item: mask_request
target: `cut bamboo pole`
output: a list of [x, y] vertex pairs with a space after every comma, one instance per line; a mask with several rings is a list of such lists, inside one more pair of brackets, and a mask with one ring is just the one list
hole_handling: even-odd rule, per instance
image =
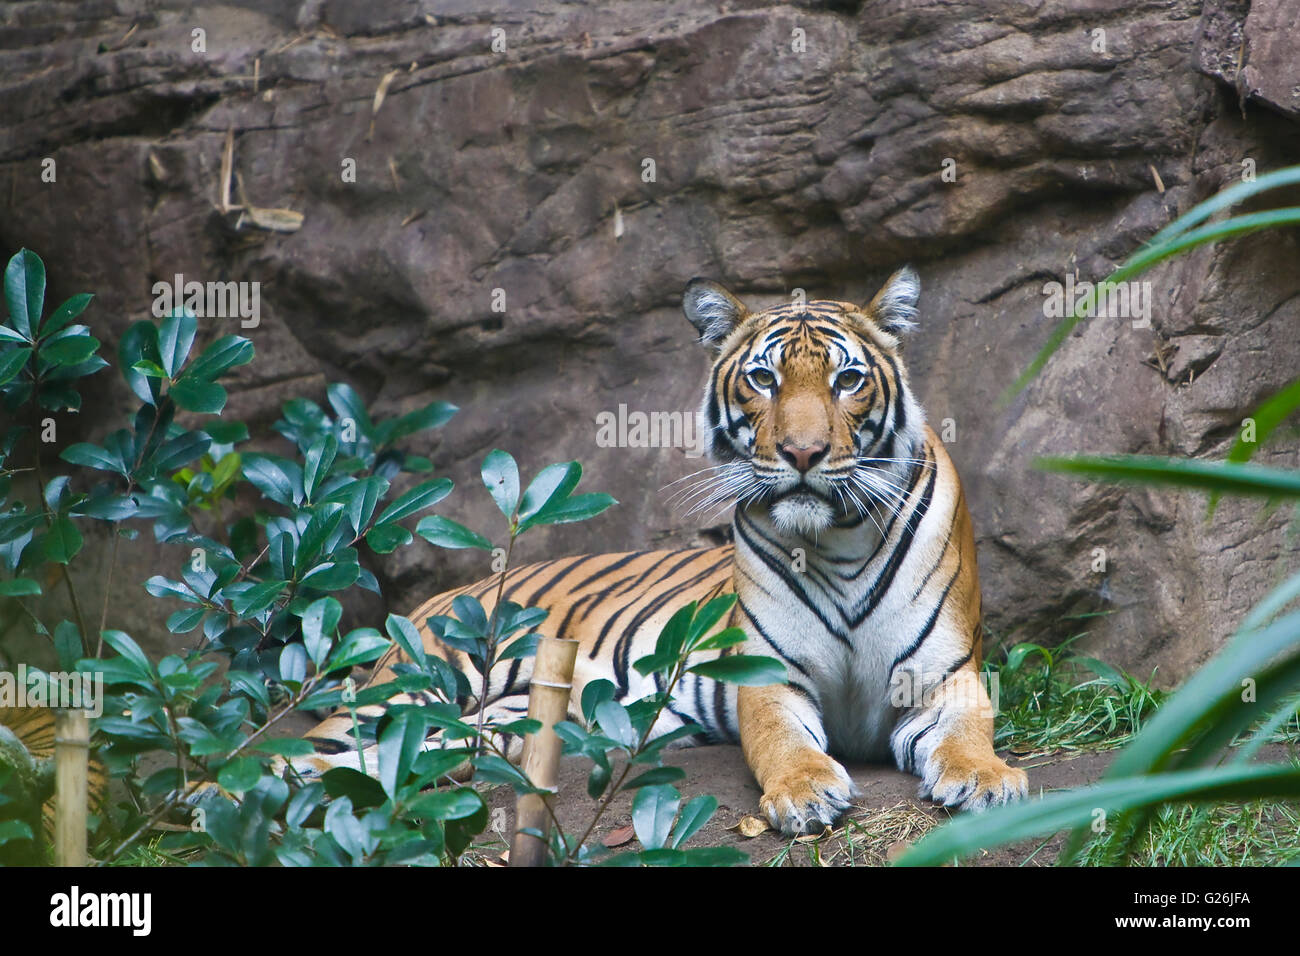
[[55, 757], [55, 861], [58, 866], [84, 867], [87, 863], [88, 765], [89, 749], [89, 719], [83, 710], [60, 710], [56, 712]]
[[[539, 866], [545, 864], [550, 828], [548, 802], [556, 790], [562, 743], [553, 726], [567, 717], [578, 641], [543, 637], [539, 640], [530, 687], [528, 717], [542, 722], [538, 733], [526, 735], [521, 764], [522, 773], [536, 786], [545, 790], [546, 794], [523, 794], [516, 800], [516, 826], [509, 862], [512, 867]], [[529, 829], [539, 831], [543, 838], [522, 831]]]

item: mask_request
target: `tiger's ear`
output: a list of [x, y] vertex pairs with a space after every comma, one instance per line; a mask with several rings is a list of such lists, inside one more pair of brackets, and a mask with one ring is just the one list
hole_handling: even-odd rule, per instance
[[696, 277], [688, 283], [683, 296], [682, 308], [687, 318], [699, 333], [701, 343], [715, 345], [723, 339], [742, 321], [749, 315], [749, 310], [723, 286], [713, 281]]
[[914, 328], [920, 289], [919, 277], [911, 268], [905, 266], [894, 273], [866, 307], [865, 311], [883, 330], [892, 334], [907, 332]]

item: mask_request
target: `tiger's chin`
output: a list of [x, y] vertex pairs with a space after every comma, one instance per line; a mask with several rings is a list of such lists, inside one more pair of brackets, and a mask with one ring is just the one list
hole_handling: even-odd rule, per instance
[[809, 536], [814, 535], [830, 527], [835, 517], [832, 507], [824, 500], [812, 494], [803, 493], [788, 495], [773, 504], [769, 513], [772, 521], [778, 531], [784, 534]]

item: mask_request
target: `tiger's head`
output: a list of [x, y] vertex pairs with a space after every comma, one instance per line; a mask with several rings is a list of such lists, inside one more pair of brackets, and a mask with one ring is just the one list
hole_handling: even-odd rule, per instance
[[699, 420], [716, 467], [695, 487], [693, 512], [735, 500], [738, 507], [765, 509], [779, 532], [811, 536], [838, 523], [861, 521], [865, 516], [896, 509], [924, 439], [923, 412], [909, 389], [899, 350], [899, 335], [912, 327], [920, 287], [916, 274], [907, 267], [896, 272], [865, 307], [837, 300], [793, 303], [753, 312], [720, 284], [697, 277], [685, 289], [682, 308], [704, 343], [717, 351]]

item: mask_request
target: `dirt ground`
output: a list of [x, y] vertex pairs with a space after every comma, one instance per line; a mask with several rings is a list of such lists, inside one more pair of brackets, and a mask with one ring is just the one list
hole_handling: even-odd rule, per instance
[[[685, 800], [697, 794], [713, 794], [720, 804], [712, 820], [691, 839], [686, 846], [733, 846], [748, 854], [752, 864], [809, 865], [881, 865], [936, 824], [950, 817], [949, 812], [916, 797], [917, 778], [885, 766], [849, 764], [848, 769], [861, 792], [851, 813], [828, 835], [794, 841], [768, 829], [751, 837], [742, 832], [754, 824], [740, 826], [745, 817], [757, 817], [760, 792], [737, 746], [710, 746], [669, 751], [664, 762], [681, 767], [688, 776], [675, 784]], [[1010, 764], [1027, 769], [1032, 795], [1080, 786], [1099, 779], [1115, 752], [1097, 753], [1062, 753], [1022, 759], [1008, 756]], [[590, 762], [567, 757], [562, 765], [556, 816], [567, 833], [582, 833], [590, 823], [596, 804], [587, 797], [585, 787]], [[1040, 848], [1040, 840], [986, 852], [969, 863], [989, 866], [1052, 865], [1063, 840], [1059, 835]], [[630, 829], [632, 793], [620, 794], [597, 826], [594, 837], [621, 852], [640, 848]], [[492, 808], [506, 810], [493, 815], [494, 823], [513, 825], [513, 796], [507, 788], [499, 787], [484, 795]], [[492, 860], [508, 841], [508, 827], [494, 850], [483, 846], [485, 859]]]

